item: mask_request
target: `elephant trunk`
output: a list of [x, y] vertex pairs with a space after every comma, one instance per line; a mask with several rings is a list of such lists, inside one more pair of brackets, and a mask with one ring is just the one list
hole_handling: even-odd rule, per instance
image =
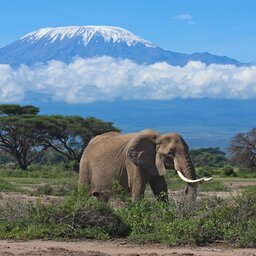
[[196, 174], [194, 166], [189, 156], [186, 156], [185, 159], [177, 159], [174, 161], [175, 167], [180, 178], [185, 181], [187, 182], [187, 186], [185, 190], [185, 192], [188, 196], [190, 198], [193, 200], [195, 200], [197, 193], [197, 184], [200, 180], [201, 179], [196, 179]]
[[185, 166], [184, 173], [186, 177], [190, 180], [196, 181], [192, 183], [191, 182], [187, 182], [187, 186], [186, 187], [185, 192], [190, 199], [195, 200], [197, 195], [197, 186], [198, 182], [197, 182], [195, 169], [193, 164], [190, 158], [188, 156], [185, 160]]

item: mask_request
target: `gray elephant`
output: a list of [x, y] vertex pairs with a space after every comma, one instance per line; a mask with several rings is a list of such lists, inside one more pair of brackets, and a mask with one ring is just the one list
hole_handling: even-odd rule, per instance
[[111, 194], [113, 182], [113, 180], [117, 180], [125, 191], [131, 192], [133, 202], [140, 199], [144, 194], [146, 184], [148, 181], [155, 196], [163, 200], [167, 200], [167, 185], [164, 176], [167, 169], [175, 169], [181, 179], [187, 182], [186, 194], [194, 200], [196, 196], [197, 182], [204, 180], [211, 180], [206, 178], [196, 179], [195, 167], [190, 159], [188, 146], [184, 140], [179, 134], [171, 133], [162, 135], [158, 132], [153, 130], [143, 130], [142, 132], [126, 134], [121, 134], [117, 132], [110, 132], [97, 136], [91, 140], [83, 154], [80, 162], [79, 187], [84, 187], [89, 191], [91, 195], [102, 198], [107, 195]]

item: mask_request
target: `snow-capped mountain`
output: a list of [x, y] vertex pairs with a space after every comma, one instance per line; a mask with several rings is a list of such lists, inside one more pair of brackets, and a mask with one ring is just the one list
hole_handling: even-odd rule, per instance
[[43, 28], [27, 34], [16, 41], [0, 49], [0, 63], [9, 64], [15, 67], [21, 64], [31, 65], [38, 62], [45, 62], [51, 60], [59, 60], [68, 63], [75, 57], [89, 58], [103, 56], [110, 56], [114, 58], [125, 59], [129, 59], [140, 64], [151, 64], [164, 61], [172, 65], [184, 66], [189, 61], [195, 60], [210, 64], [214, 63], [219, 64], [232, 64], [238, 66], [243, 64], [233, 59], [223, 56], [218, 56], [207, 53], [200, 53], [188, 54], [172, 52], [161, 48], [148, 41], [141, 38], [122, 28], [107, 26], [69, 26], [71, 27], [47, 28]]
[[70, 39], [75, 37], [79, 39], [79, 43], [83, 43], [85, 47], [93, 38], [99, 37], [103, 38], [105, 42], [124, 43], [130, 46], [134, 45], [138, 43], [144, 44], [147, 47], [156, 47], [150, 42], [142, 39], [128, 31], [122, 28], [105, 26], [72, 26], [68, 27], [48, 28], [43, 28], [33, 32], [29, 33], [21, 38], [22, 41], [28, 41], [32, 43], [42, 39], [50, 40], [50, 43], [53, 43], [58, 40], [62, 41], [63, 40]]

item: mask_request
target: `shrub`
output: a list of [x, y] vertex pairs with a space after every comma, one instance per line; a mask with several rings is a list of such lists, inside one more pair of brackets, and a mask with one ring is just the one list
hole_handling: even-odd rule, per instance
[[65, 164], [61, 163], [62, 164], [54, 165], [47, 165], [33, 164], [25, 171], [19, 169], [13, 170], [1, 169], [0, 171], [0, 175], [2, 178], [5, 177], [14, 177], [33, 178], [60, 178], [68, 177], [66, 178], [72, 177], [76, 177], [78, 173], [72, 172], [74, 171], [66, 170], [64, 167]]
[[115, 214], [114, 210], [109, 205], [92, 198], [88, 198], [87, 194], [75, 192], [63, 201], [56, 201], [45, 204], [39, 200], [36, 204], [25, 202], [15, 202], [0, 205], [0, 238], [31, 239], [40, 238], [44, 239], [77, 238], [87, 238], [106, 239], [112, 237], [118, 237], [127, 235], [129, 230], [127, 225], [125, 225], [119, 216]]
[[76, 189], [77, 185], [73, 183], [64, 182], [66, 183], [56, 185], [54, 186], [47, 183], [39, 186], [38, 188], [37, 186], [36, 192], [31, 194], [40, 195], [47, 195], [62, 196], [71, 194], [75, 189]]
[[218, 180], [212, 180], [212, 181], [205, 183], [207, 182], [204, 182], [200, 184], [199, 183], [198, 190], [204, 192], [208, 192], [212, 191], [210, 192], [225, 191], [229, 191], [229, 188], [220, 181]]
[[250, 169], [241, 167], [241, 169], [240, 167], [237, 171], [237, 176], [241, 178], [256, 178], [256, 172], [254, 172], [251, 170]]
[[207, 177], [212, 176], [212, 172], [210, 167], [199, 167], [198, 169], [197, 167], [197, 172], [199, 176], [203, 177]]
[[44, 204], [40, 200], [35, 203], [1, 200], [0, 209], [0, 239], [36, 239], [36, 238], [47, 239], [87, 238], [106, 239], [114, 237], [128, 236], [132, 240], [138, 243], [153, 242], [158, 242], [176, 246], [186, 244], [202, 245], [209, 244], [221, 241], [239, 247], [256, 247], [256, 188], [246, 191], [241, 195], [227, 202], [219, 198], [214, 198], [191, 202], [184, 198], [175, 199], [171, 198], [170, 202], [166, 203], [155, 201], [151, 201], [143, 199], [135, 203], [128, 202], [121, 208], [114, 210], [110, 205], [89, 197], [86, 193], [82, 191], [73, 193], [63, 200], [59, 200]]
[[222, 169], [226, 177], [227, 176], [236, 176], [234, 170], [234, 168], [232, 166], [228, 165], [227, 165], [222, 168]]
[[204, 166], [206, 167], [200, 167], [196, 168], [197, 172], [197, 174], [201, 177], [218, 176], [223, 176], [223, 172], [222, 168], [216, 167], [210, 167]]
[[240, 197], [236, 198], [230, 203], [217, 198], [210, 199], [193, 203], [189, 202], [185, 199], [178, 201], [171, 201], [167, 204], [156, 202], [151, 202], [143, 200], [133, 204], [128, 204], [123, 208], [119, 209], [118, 211], [123, 220], [131, 227], [130, 239], [137, 242], [148, 242], [150, 241], [163, 243], [175, 246], [185, 244], [190, 244], [203, 245], [213, 243], [217, 241], [224, 241], [235, 246], [244, 247], [256, 247], [256, 192], [254, 188], [254, 191], [244, 193]]
[[221, 167], [225, 164], [227, 163], [227, 159], [224, 152], [223, 152], [218, 148], [198, 148], [200, 149], [196, 149], [190, 150], [190, 156], [193, 162], [195, 167], [203, 166], [212, 167]]
[[47, 183], [48, 184], [39, 185], [41, 186], [37, 187], [36, 194], [41, 195], [53, 195], [53, 187]]
[[79, 172], [79, 161], [75, 160], [73, 160], [71, 161], [66, 164], [65, 165], [65, 169], [68, 171], [74, 171]]

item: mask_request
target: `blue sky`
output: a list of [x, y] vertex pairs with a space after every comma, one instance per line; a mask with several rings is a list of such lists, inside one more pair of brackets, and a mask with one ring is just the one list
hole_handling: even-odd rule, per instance
[[256, 53], [255, 49], [256, 41], [256, 0], [250, 0], [151, 0], [72, 0], [68, 1], [60, 0], [0, 0], [0, 47], [7, 45], [25, 34], [42, 27], [49, 27], [75, 25], [106, 25], [119, 26], [127, 29], [139, 36], [152, 42], [163, 48], [179, 52], [191, 53], [194, 52], [208, 52], [220, 55], [226, 55], [243, 62], [256, 62]]

